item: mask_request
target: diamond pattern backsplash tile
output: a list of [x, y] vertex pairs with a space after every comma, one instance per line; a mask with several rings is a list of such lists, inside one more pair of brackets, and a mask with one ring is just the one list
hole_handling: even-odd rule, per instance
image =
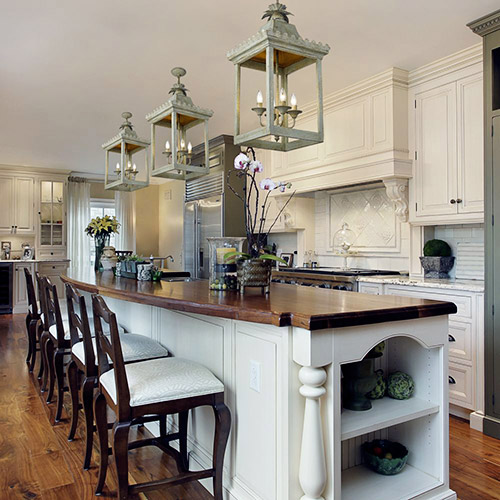
[[399, 225], [393, 209], [392, 202], [387, 198], [385, 187], [354, 192], [330, 194], [330, 223], [329, 246], [332, 247], [333, 236], [344, 222], [348, 223], [350, 228], [356, 235], [353, 249], [360, 251], [394, 251], [399, 249]]

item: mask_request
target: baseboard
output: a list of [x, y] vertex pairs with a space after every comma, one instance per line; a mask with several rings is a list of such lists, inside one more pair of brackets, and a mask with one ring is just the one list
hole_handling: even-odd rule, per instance
[[471, 410], [466, 409], [455, 405], [450, 403], [449, 408], [449, 414], [466, 420], [470, 420], [470, 418]]
[[483, 432], [483, 424], [485, 416], [484, 414], [480, 412], [475, 411], [470, 414], [470, 428], [476, 430], [480, 432]]
[[483, 432], [487, 435], [495, 438], [500, 440], [500, 420], [495, 418], [488, 415], [485, 415], [483, 419]]

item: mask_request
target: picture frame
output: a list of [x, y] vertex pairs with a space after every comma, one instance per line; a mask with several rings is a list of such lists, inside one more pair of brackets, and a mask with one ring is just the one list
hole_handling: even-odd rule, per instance
[[11, 250], [12, 246], [11, 242], [9, 241], [1, 241], [1, 250], [3, 250], [7, 249]]
[[292, 253], [281, 253], [280, 257], [287, 262], [287, 265], [285, 266], [285, 265], [280, 263], [280, 267], [288, 267], [293, 267], [294, 254]]
[[33, 248], [29, 247], [24, 247], [23, 250], [23, 254], [21, 258], [23, 260], [32, 260], [34, 256], [34, 252]]

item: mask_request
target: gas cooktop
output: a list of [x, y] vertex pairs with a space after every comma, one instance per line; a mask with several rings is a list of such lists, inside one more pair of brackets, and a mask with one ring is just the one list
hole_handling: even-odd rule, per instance
[[380, 270], [374, 270], [355, 268], [344, 270], [340, 268], [330, 267], [320, 267], [312, 268], [308, 267], [286, 268], [279, 268], [279, 272], [285, 272], [287, 273], [292, 272], [314, 274], [324, 274], [342, 276], [364, 276], [387, 275], [400, 275], [401, 273], [396, 271]]

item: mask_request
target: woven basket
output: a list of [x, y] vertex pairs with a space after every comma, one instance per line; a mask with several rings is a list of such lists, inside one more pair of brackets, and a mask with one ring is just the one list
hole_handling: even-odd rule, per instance
[[269, 287], [271, 279], [272, 261], [260, 259], [250, 259], [246, 260], [240, 260], [237, 264], [237, 275], [239, 290], [243, 295], [246, 287], [261, 287], [265, 293], [269, 293]]

